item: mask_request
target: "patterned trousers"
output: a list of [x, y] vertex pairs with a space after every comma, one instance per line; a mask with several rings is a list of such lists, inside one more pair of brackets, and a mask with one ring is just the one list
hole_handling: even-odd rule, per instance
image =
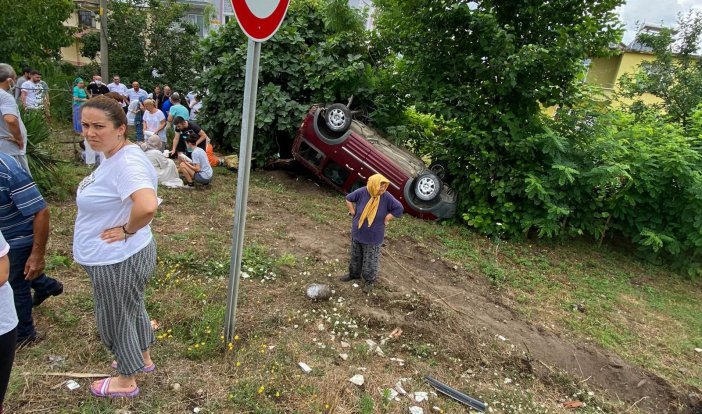
[[352, 239], [351, 250], [351, 256], [349, 266], [349, 276], [356, 278], [362, 277], [365, 281], [372, 282], [377, 280], [379, 271], [380, 249], [381, 245], [364, 244]]
[[145, 306], [144, 293], [148, 281], [154, 271], [156, 263], [156, 245], [153, 239], [150, 244], [137, 253], [122, 262], [110, 265], [96, 266], [83, 266], [92, 281], [97, 326], [103, 344], [113, 353], [118, 364], [118, 372], [122, 375], [129, 376], [144, 369], [144, 364], [142, 352], [147, 350], [154, 341], [153, 332]]

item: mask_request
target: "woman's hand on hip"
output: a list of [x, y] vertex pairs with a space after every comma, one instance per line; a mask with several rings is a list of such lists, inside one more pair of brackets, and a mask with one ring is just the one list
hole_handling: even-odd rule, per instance
[[113, 227], [115, 228], [106, 229], [101, 233], [100, 238], [104, 241], [108, 243], [113, 243], [119, 241], [126, 241], [128, 236], [123, 230], [122, 227]]

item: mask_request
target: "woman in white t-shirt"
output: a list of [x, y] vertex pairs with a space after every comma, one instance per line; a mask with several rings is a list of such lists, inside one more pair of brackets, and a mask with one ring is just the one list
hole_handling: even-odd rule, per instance
[[73, 250], [75, 261], [83, 266], [92, 282], [97, 326], [102, 342], [116, 356], [113, 365], [119, 375], [92, 382], [91, 391], [97, 397], [135, 397], [140, 393], [134, 376], [140, 371], [151, 372], [156, 368], [148, 349], [155, 339], [144, 301], [144, 291], [156, 265], [156, 247], [149, 225], [157, 210], [157, 179], [155, 171], [141, 149], [126, 138], [127, 119], [119, 104], [112, 99], [100, 96], [89, 100], [81, 109], [83, 134], [93, 149], [103, 153], [105, 158], [97, 168], [79, 184], [76, 200], [78, 211], [75, 224]]
[[154, 100], [152, 99], [148, 99], [144, 101], [145, 111], [143, 115], [143, 119], [144, 131], [149, 131], [159, 136], [159, 137], [163, 143], [163, 148], [165, 148], [166, 139], [166, 119], [162, 112], [158, 109]]
[[18, 322], [13, 296], [13, 291], [8, 281], [9, 275], [9, 260], [7, 255], [9, 251], [9, 246], [0, 232], [0, 414], [3, 412], [3, 403], [9, 380], [14, 359], [17, 334], [16, 329]]

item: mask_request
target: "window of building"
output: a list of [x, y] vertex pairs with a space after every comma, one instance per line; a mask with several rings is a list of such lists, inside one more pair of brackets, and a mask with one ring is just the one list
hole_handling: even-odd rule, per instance
[[199, 14], [186, 14], [184, 17], [185, 21], [196, 26], [197, 26], [199, 35], [204, 37], [205, 31], [205, 27], [204, 16]]
[[80, 27], [95, 27], [94, 19], [94, 15], [92, 11], [88, 10], [79, 10], [78, 12], [79, 24]]
[[224, 19], [223, 23], [225, 24], [229, 23], [229, 22], [234, 20], [234, 16], [232, 15], [223, 15]]

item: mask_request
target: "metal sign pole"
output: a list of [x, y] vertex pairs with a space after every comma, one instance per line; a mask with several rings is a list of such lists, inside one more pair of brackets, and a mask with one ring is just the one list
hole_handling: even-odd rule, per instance
[[228, 343], [233, 340], [236, 318], [236, 313], [241, 267], [241, 262], [243, 249], [245, 224], [253, 138], [254, 131], [261, 43], [249, 39], [248, 44], [242, 117], [240, 149], [236, 198], [233, 231], [227, 305], [227, 312], [225, 318], [225, 335]]

